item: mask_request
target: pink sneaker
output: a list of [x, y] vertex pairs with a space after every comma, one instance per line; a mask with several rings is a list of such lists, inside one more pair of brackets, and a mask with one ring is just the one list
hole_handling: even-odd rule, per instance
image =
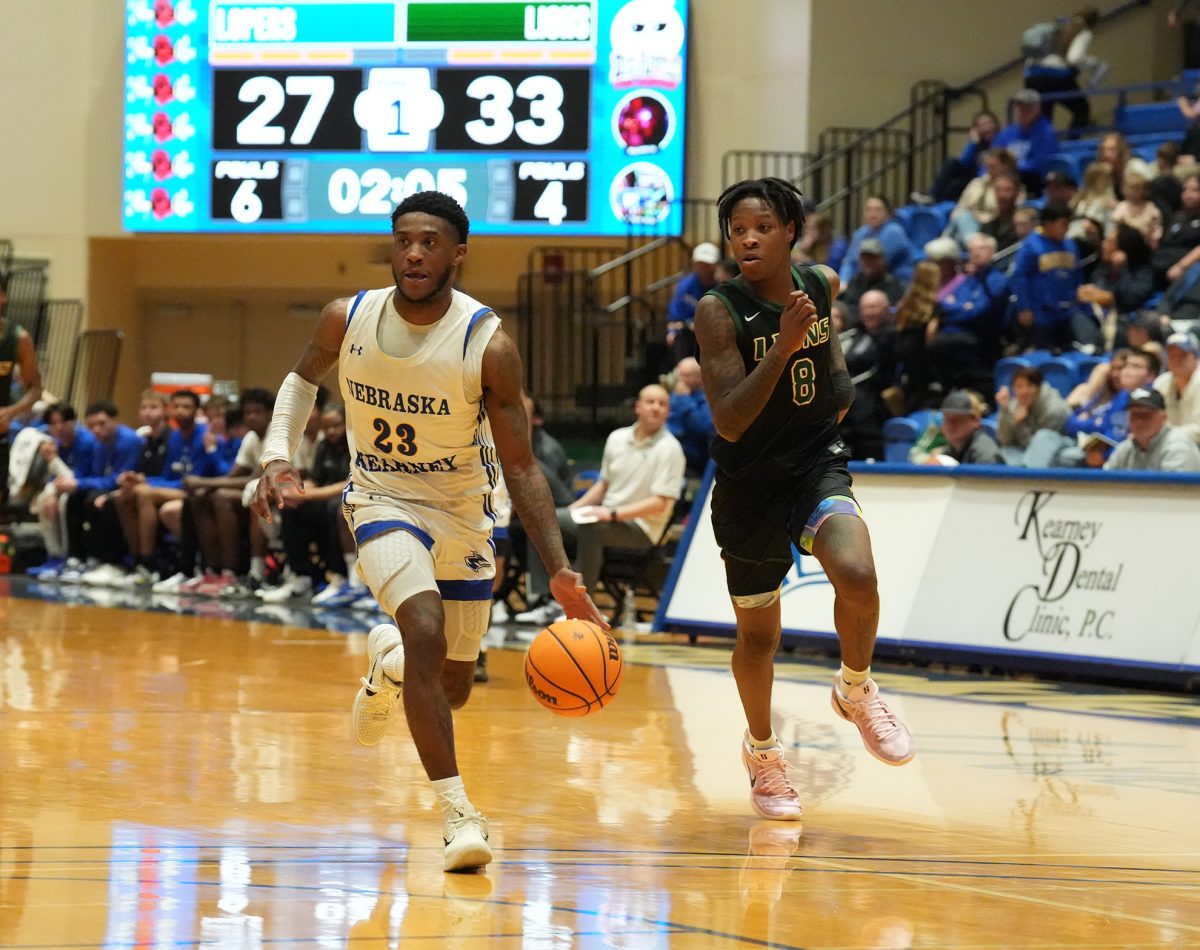
[[799, 796], [788, 774], [789, 765], [784, 758], [782, 746], [759, 751], [751, 747], [748, 733], [742, 743], [742, 760], [750, 779], [752, 807], [761, 818], [776, 820], [795, 820], [801, 818], [803, 809]]
[[896, 766], [905, 764], [911, 760], [916, 752], [914, 741], [908, 729], [880, 697], [876, 683], [871, 678], [851, 689], [848, 694], [842, 694], [840, 679], [836, 677], [832, 693], [832, 707], [838, 715], [857, 726], [867, 749], [872, 755], [885, 764]]

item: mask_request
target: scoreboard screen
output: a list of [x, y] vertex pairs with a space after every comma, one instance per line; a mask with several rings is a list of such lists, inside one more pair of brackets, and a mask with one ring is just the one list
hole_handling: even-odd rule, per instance
[[134, 232], [386, 233], [393, 206], [415, 191], [435, 189], [455, 197], [470, 216], [473, 234], [624, 235], [630, 225], [655, 225], [658, 233], [679, 233], [684, 159], [688, 0], [131, 0], [127, 0], [123, 210], [124, 228]]

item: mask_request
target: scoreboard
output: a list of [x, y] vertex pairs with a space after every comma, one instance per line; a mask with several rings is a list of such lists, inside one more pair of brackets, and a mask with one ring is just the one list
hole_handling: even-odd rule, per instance
[[127, 0], [123, 222], [129, 232], [386, 233], [392, 208], [412, 192], [436, 188], [463, 204], [476, 234], [624, 235], [630, 225], [654, 225], [659, 233], [679, 233], [684, 161], [687, 0], [142, 0]]

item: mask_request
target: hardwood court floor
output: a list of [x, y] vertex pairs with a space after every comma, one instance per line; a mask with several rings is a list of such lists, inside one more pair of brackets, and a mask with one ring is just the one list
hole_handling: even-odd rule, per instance
[[441, 873], [440, 821], [403, 725], [377, 750], [358, 748], [348, 738], [348, 707], [364, 669], [365, 636], [265, 624], [0, 598], [0, 946], [11, 948], [162, 947], [558, 947], [1052, 948], [1200, 947], [1200, 718], [1194, 698], [999, 680], [880, 673], [879, 678], [918, 736], [919, 756], [905, 769], [888, 769], [865, 754], [855, 732], [829, 710], [827, 667], [782, 662], [774, 707], [783, 738], [791, 744], [808, 811], [803, 826], [754, 820], [737, 752], [742, 720], [725, 647], [631, 647], [623, 692], [613, 707], [589, 719], [560, 719], [538, 709], [522, 684], [520, 649], [491, 651], [492, 679], [457, 717], [461, 762], [471, 796], [490, 819], [497, 860], [486, 875], [452, 876]]

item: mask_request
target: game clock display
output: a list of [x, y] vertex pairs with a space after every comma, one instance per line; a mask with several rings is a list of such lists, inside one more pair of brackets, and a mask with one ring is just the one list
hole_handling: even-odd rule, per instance
[[471, 218], [473, 233], [625, 235], [630, 225], [654, 225], [659, 233], [678, 233], [682, 221], [674, 199], [682, 196], [688, 0], [589, 0], [585, 2], [463, 0], [127, 0], [124, 226], [136, 232], [381, 233], [395, 205], [416, 191], [437, 189], [458, 199]]

